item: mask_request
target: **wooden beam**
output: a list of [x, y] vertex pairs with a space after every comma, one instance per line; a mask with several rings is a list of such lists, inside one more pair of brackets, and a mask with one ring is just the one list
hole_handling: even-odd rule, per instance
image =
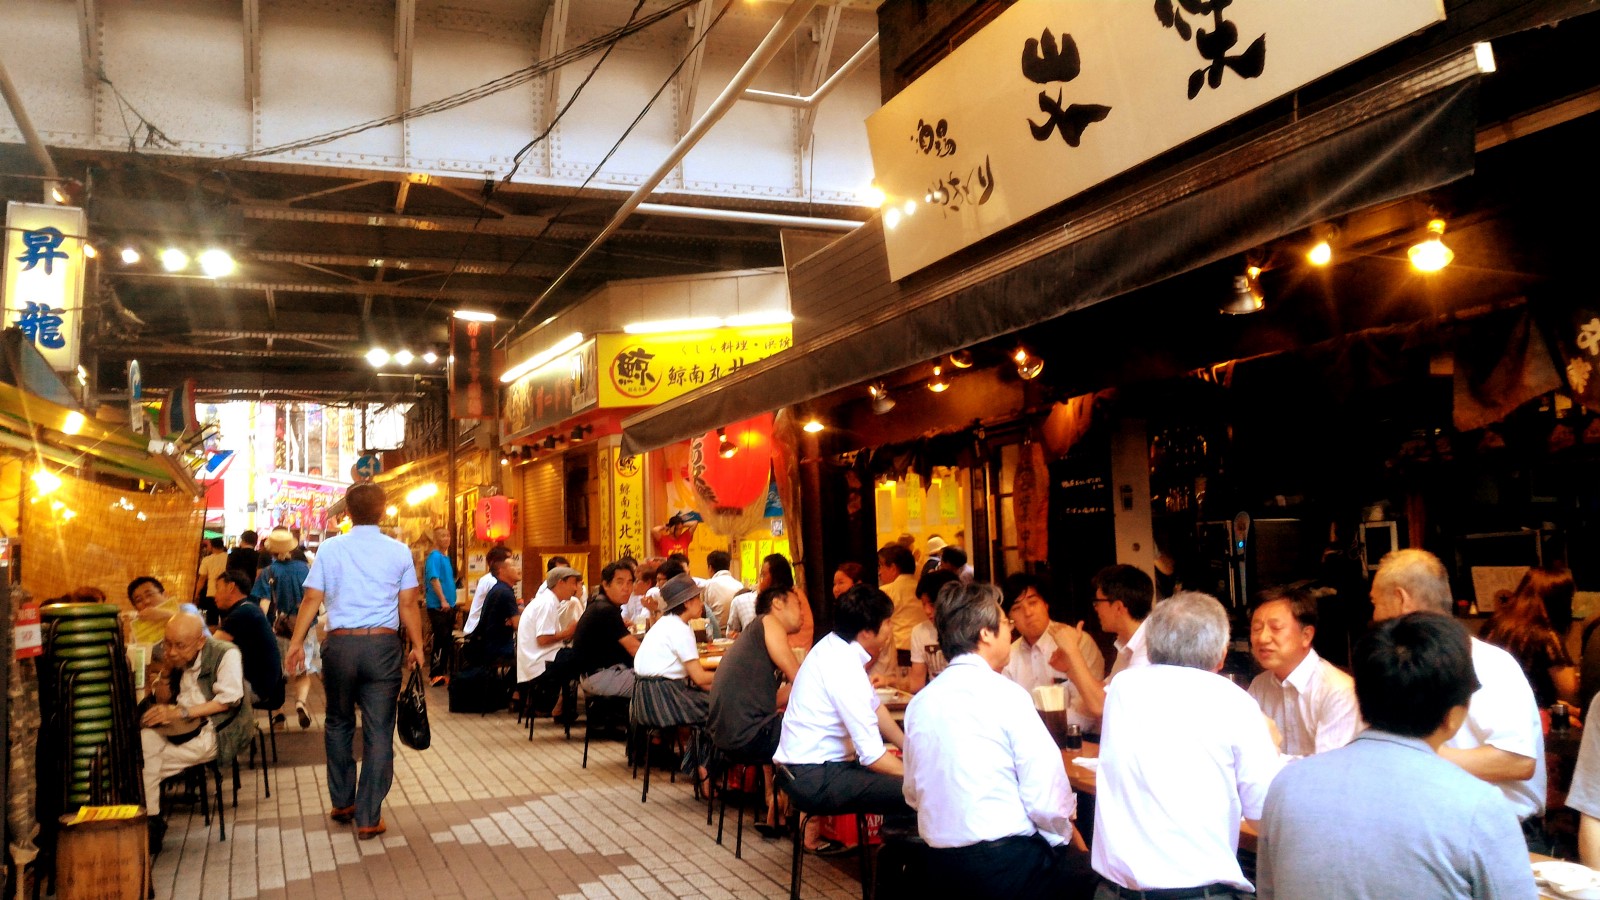
[[1480, 153], [1508, 142], [1600, 111], [1600, 88], [1584, 91], [1547, 105], [1525, 112], [1507, 120], [1480, 128], [1476, 138], [1476, 151]]

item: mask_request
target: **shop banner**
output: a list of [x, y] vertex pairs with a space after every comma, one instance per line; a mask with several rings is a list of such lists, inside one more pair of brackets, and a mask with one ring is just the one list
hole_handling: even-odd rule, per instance
[[7, 203], [4, 267], [4, 304], [6, 325], [20, 327], [25, 339], [32, 343], [56, 372], [76, 374], [79, 358], [87, 225], [83, 210], [78, 208], [14, 202]]
[[622, 453], [616, 448], [605, 448], [600, 453], [600, 462], [610, 481], [609, 500], [610, 513], [606, 538], [610, 546], [606, 548], [608, 559], [616, 559], [626, 556], [641, 560], [649, 555], [647, 539], [649, 533], [644, 516], [644, 461], [639, 457]]
[[590, 339], [569, 353], [556, 358], [519, 378], [506, 388], [501, 417], [501, 442], [508, 442], [559, 424], [573, 415], [588, 411], [596, 406], [598, 395], [596, 352], [596, 340]]
[[497, 419], [496, 406], [498, 375], [494, 349], [494, 323], [451, 319], [451, 378], [452, 418], [457, 419]]
[[728, 327], [698, 331], [638, 335], [620, 334], [597, 334], [597, 349], [601, 372], [598, 399], [601, 408], [653, 406], [718, 380], [791, 346], [793, 333], [789, 324], [761, 326]]
[[1019, 0], [867, 119], [877, 187], [885, 194], [883, 213], [891, 276], [896, 280], [1445, 18], [1441, 0], [1346, 0], [1336, 3], [1301, 0]]

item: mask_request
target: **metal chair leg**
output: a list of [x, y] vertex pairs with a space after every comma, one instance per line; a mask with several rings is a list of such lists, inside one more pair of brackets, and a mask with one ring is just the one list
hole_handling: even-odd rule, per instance
[[872, 860], [865, 813], [856, 813], [857, 839], [860, 859], [863, 900], [872, 900]]
[[790, 900], [800, 900], [800, 888], [802, 876], [804, 829], [804, 817], [797, 812], [790, 817], [794, 820], [793, 841], [793, 854], [791, 870]]

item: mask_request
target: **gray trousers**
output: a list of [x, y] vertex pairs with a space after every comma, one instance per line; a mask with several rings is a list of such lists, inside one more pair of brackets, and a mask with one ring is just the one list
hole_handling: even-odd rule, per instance
[[[359, 827], [372, 827], [380, 822], [382, 804], [393, 782], [393, 745], [398, 695], [401, 683], [402, 644], [398, 635], [329, 635], [322, 647], [323, 679], [327, 702], [325, 733], [329, 796], [334, 807], [356, 807], [355, 820]], [[361, 710], [363, 755], [358, 784], [356, 763], [353, 754], [354, 714], [357, 707]]]
[[615, 665], [592, 673], [582, 679], [580, 685], [586, 694], [613, 697], [632, 697], [635, 679], [634, 669], [623, 665]]

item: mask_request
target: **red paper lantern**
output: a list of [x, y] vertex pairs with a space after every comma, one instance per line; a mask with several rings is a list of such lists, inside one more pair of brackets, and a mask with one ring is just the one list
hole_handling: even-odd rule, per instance
[[516, 501], [502, 495], [480, 499], [477, 508], [476, 533], [478, 540], [486, 542], [496, 542], [509, 538], [514, 530], [516, 522]]
[[[692, 465], [696, 487], [717, 507], [744, 507], [766, 494], [774, 448], [771, 414], [764, 414], [754, 418], [733, 424], [707, 434], [696, 442]], [[730, 455], [722, 455], [729, 446], [733, 448]]]

